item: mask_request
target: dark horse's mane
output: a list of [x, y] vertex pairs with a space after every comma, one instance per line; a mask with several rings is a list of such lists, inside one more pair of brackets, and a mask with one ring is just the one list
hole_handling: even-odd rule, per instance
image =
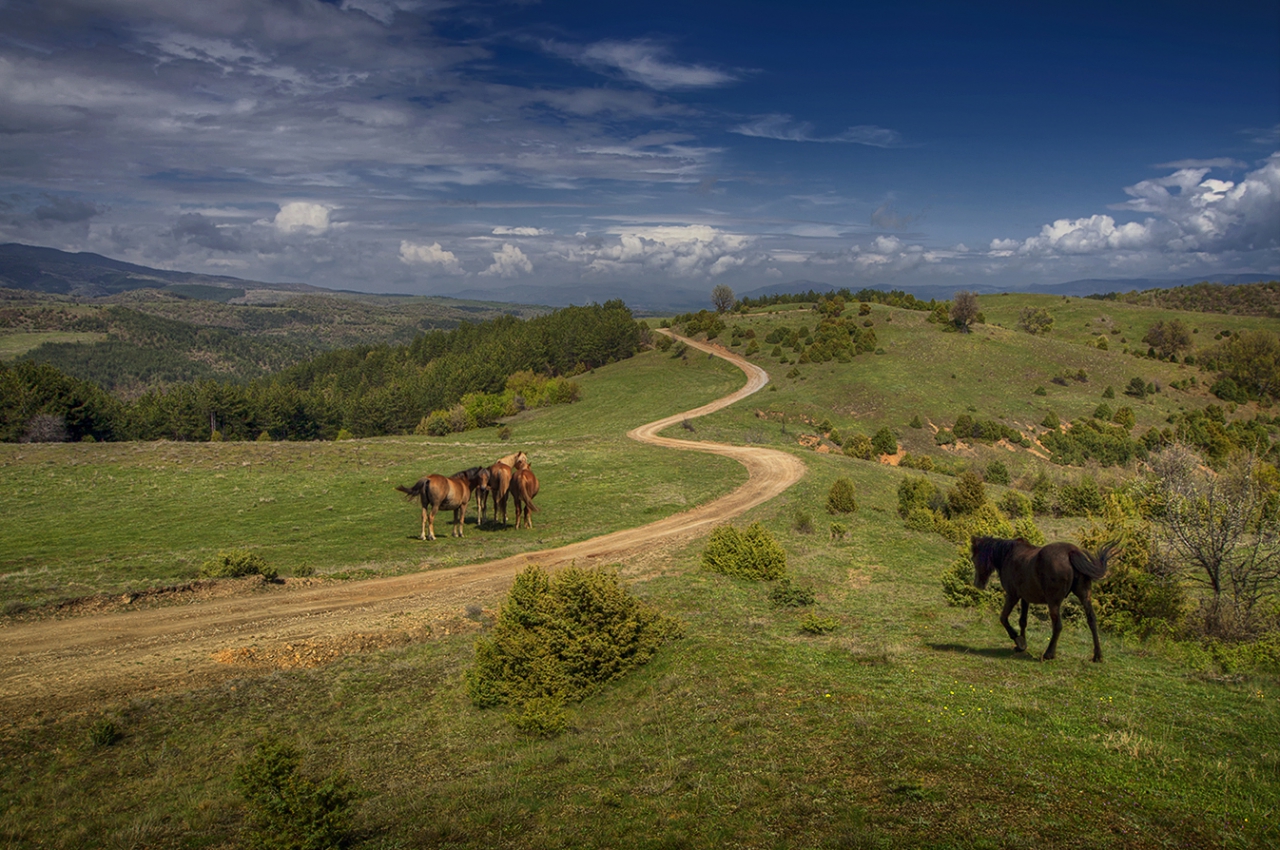
[[1019, 545], [1032, 546], [1023, 538], [1007, 539], [991, 537], [980, 537], [972, 540], [972, 553], [975, 566], [975, 585], [980, 589], [985, 589], [998, 564], [1003, 563], [1012, 549]]

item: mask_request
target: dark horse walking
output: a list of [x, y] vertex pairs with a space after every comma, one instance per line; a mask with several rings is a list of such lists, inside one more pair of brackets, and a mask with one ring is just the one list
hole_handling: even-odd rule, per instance
[[[1107, 562], [1117, 548], [1117, 543], [1105, 543], [1094, 558], [1073, 544], [1060, 542], [1037, 548], [1023, 539], [1004, 539], [989, 537], [974, 537], [971, 542], [972, 559], [975, 566], [975, 585], [984, 589], [994, 571], [998, 574], [1006, 596], [1000, 620], [1019, 651], [1026, 651], [1026, 627], [1029, 603], [1047, 604], [1052, 624], [1052, 638], [1041, 660], [1054, 659], [1061, 628], [1060, 606], [1069, 593], [1073, 593], [1081, 600], [1092, 635], [1094, 648], [1093, 662], [1100, 662], [1102, 658], [1095, 614], [1091, 601], [1091, 582], [1106, 575]], [[1020, 632], [1016, 634], [1009, 622], [1010, 613], [1017, 602], [1021, 603]]]
[[479, 467], [460, 472], [448, 477], [436, 474], [426, 475], [410, 487], [398, 486], [395, 488], [404, 493], [409, 500], [417, 498], [422, 506], [422, 540], [435, 540], [434, 527], [434, 517], [439, 509], [454, 510], [454, 523], [453, 536], [461, 537], [467, 507], [474, 484], [479, 482]]

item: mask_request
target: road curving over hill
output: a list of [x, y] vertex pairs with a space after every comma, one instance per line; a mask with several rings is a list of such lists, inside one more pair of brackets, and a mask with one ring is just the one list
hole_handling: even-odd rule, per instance
[[769, 381], [766, 371], [719, 346], [678, 338], [694, 348], [719, 356], [739, 367], [748, 377], [742, 389], [701, 407], [640, 426], [627, 434], [638, 442], [679, 450], [717, 454], [735, 459], [748, 469], [749, 481], [723, 497], [649, 524], [551, 549], [529, 552], [489, 562], [362, 581], [264, 588], [246, 583], [242, 592], [135, 610], [124, 604], [106, 613], [0, 624], [0, 710], [8, 725], [22, 724], [34, 714], [92, 710], [105, 703], [204, 686], [259, 671], [316, 666], [356, 652], [408, 643], [430, 636], [478, 628], [466, 609], [497, 604], [517, 573], [531, 564], [551, 569], [568, 564], [622, 564], [630, 574], [651, 572], [664, 554], [783, 492], [803, 477], [806, 466], [794, 455], [773, 449], [671, 439], [658, 434], [671, 425], [724, 408], [762, 389]]

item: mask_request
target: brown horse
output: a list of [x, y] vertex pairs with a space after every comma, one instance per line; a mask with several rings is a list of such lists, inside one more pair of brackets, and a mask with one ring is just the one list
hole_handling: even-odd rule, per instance
[[502, 525], [507, 525], [507, 505], [512, 477], [512, 467], [500, 460], [488, 467], [488, 479], [487, 486], [480, 493], [481, 504], [480, 509], [480, 521], [482, 524], [485, 510], [490, 494], [493, 498], [494, 514], [494, 521], [497, 522], [497, 516], [500, 507], [502, 514]]
[[498, 462], [506, 465], [514, 470], [518, 464], [529, 465], [528, 456], [524, 451], [518, 451], [502, 458]]
[[532, 501], [539, 491], [538, 481], [526, 459], [517, 459], [512, 475], [511, 489], [515, 499], [516, 521], [516, 529], [520, 528], [523, 520], [525, 527], [532, 529], [531, 513], [538, 510]]
[[396, 489], [406, 494], [406, 498], [419, 500], [422, 506], [422, 540], [435, 540], [434, 527], [434, 517], [439, 509], [454, 510], [454, 523], [453, 536], [461, 537], [467, 506], [470, 500], [471, 486], [473, 468], [447, 477], [436, 474], [430, 474], [420, 479], [411, 487], [397, 486]]
[[[975, 570], [975, 583], [978, 588], [985, 588], [992, 574], [997, 572], [1006, 596], [1000, 619], [1018, 651], [1026, 651], [1026, 627], [1029, 603], [1047, 604], [1052, 624], [1052, 638], [1041, 660], [1054, 659], [1061, 628], [1060, 606], [1069, 593], [1074, 593], [1082, 603], [1092, 635], [1094, 648], [1093, 662], [1101, 662], [1102, 658], [1095, 614], [1091, 601], [1092, 582], [1105, 576], [1108, 559], [1114, 554], [1118, 544], [1106, 543], [1094, 558], [1073, 544], [1062, 542], [1036, 547], [1021, 538], [1011, 540], [989, 537], [974, 537], [971, 541], [971, 552]], [[1015, 604], [1021, 602], [1020, 631], [1016, 634], [1008, 621]]]
[[528, 457], [524, 451], [518, 451], [503, 458], [488, 467], [490, 479], [487, 489], [481, 493], [480, 519], [482, 523], [489, 495], [493, 494], [494, 506], [494, 521], [497, 522], [497, 514], [500, 507], [502, 514], [502, 525], [506, 525], [508, 520], [507, 501], [510, 494], [513, 469], [517, 462], [528, 465]]

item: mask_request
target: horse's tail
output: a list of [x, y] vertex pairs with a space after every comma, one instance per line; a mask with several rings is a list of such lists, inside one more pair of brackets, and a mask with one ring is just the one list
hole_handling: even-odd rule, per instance
[[408, 487], [397, 485], [395, 489], [405, 494], [407, 500], [412, 500], [416, 498], [420, 498], [423, 493], [425, 493], [429, 483], [426, 478], [415, 483], [412, 487]]
[[1069, 559], [1073, 568], [1080, 573], [1092, 579], [1101, 579], [1106, 575], [1108, 562], [1119, 550], [1119, 544], [1116, 540], [1105, 544], [1100, 548], [1096, 556], [1091, 558], [1086, 552], [1074, 548], [1069, 555]]
[[[510, 489], [514, 490], [516, 499], [525, 506], [529, 512], [538, 512], [538, 508], [533, 502], [533, 495], [529, 493], [526, 483], [526, 476], [522, 475], [523, 470], [518, 470], [513, 475]], [[536, 495], [537, 489], [536, 478], [534, 481], [534, 492]]]

